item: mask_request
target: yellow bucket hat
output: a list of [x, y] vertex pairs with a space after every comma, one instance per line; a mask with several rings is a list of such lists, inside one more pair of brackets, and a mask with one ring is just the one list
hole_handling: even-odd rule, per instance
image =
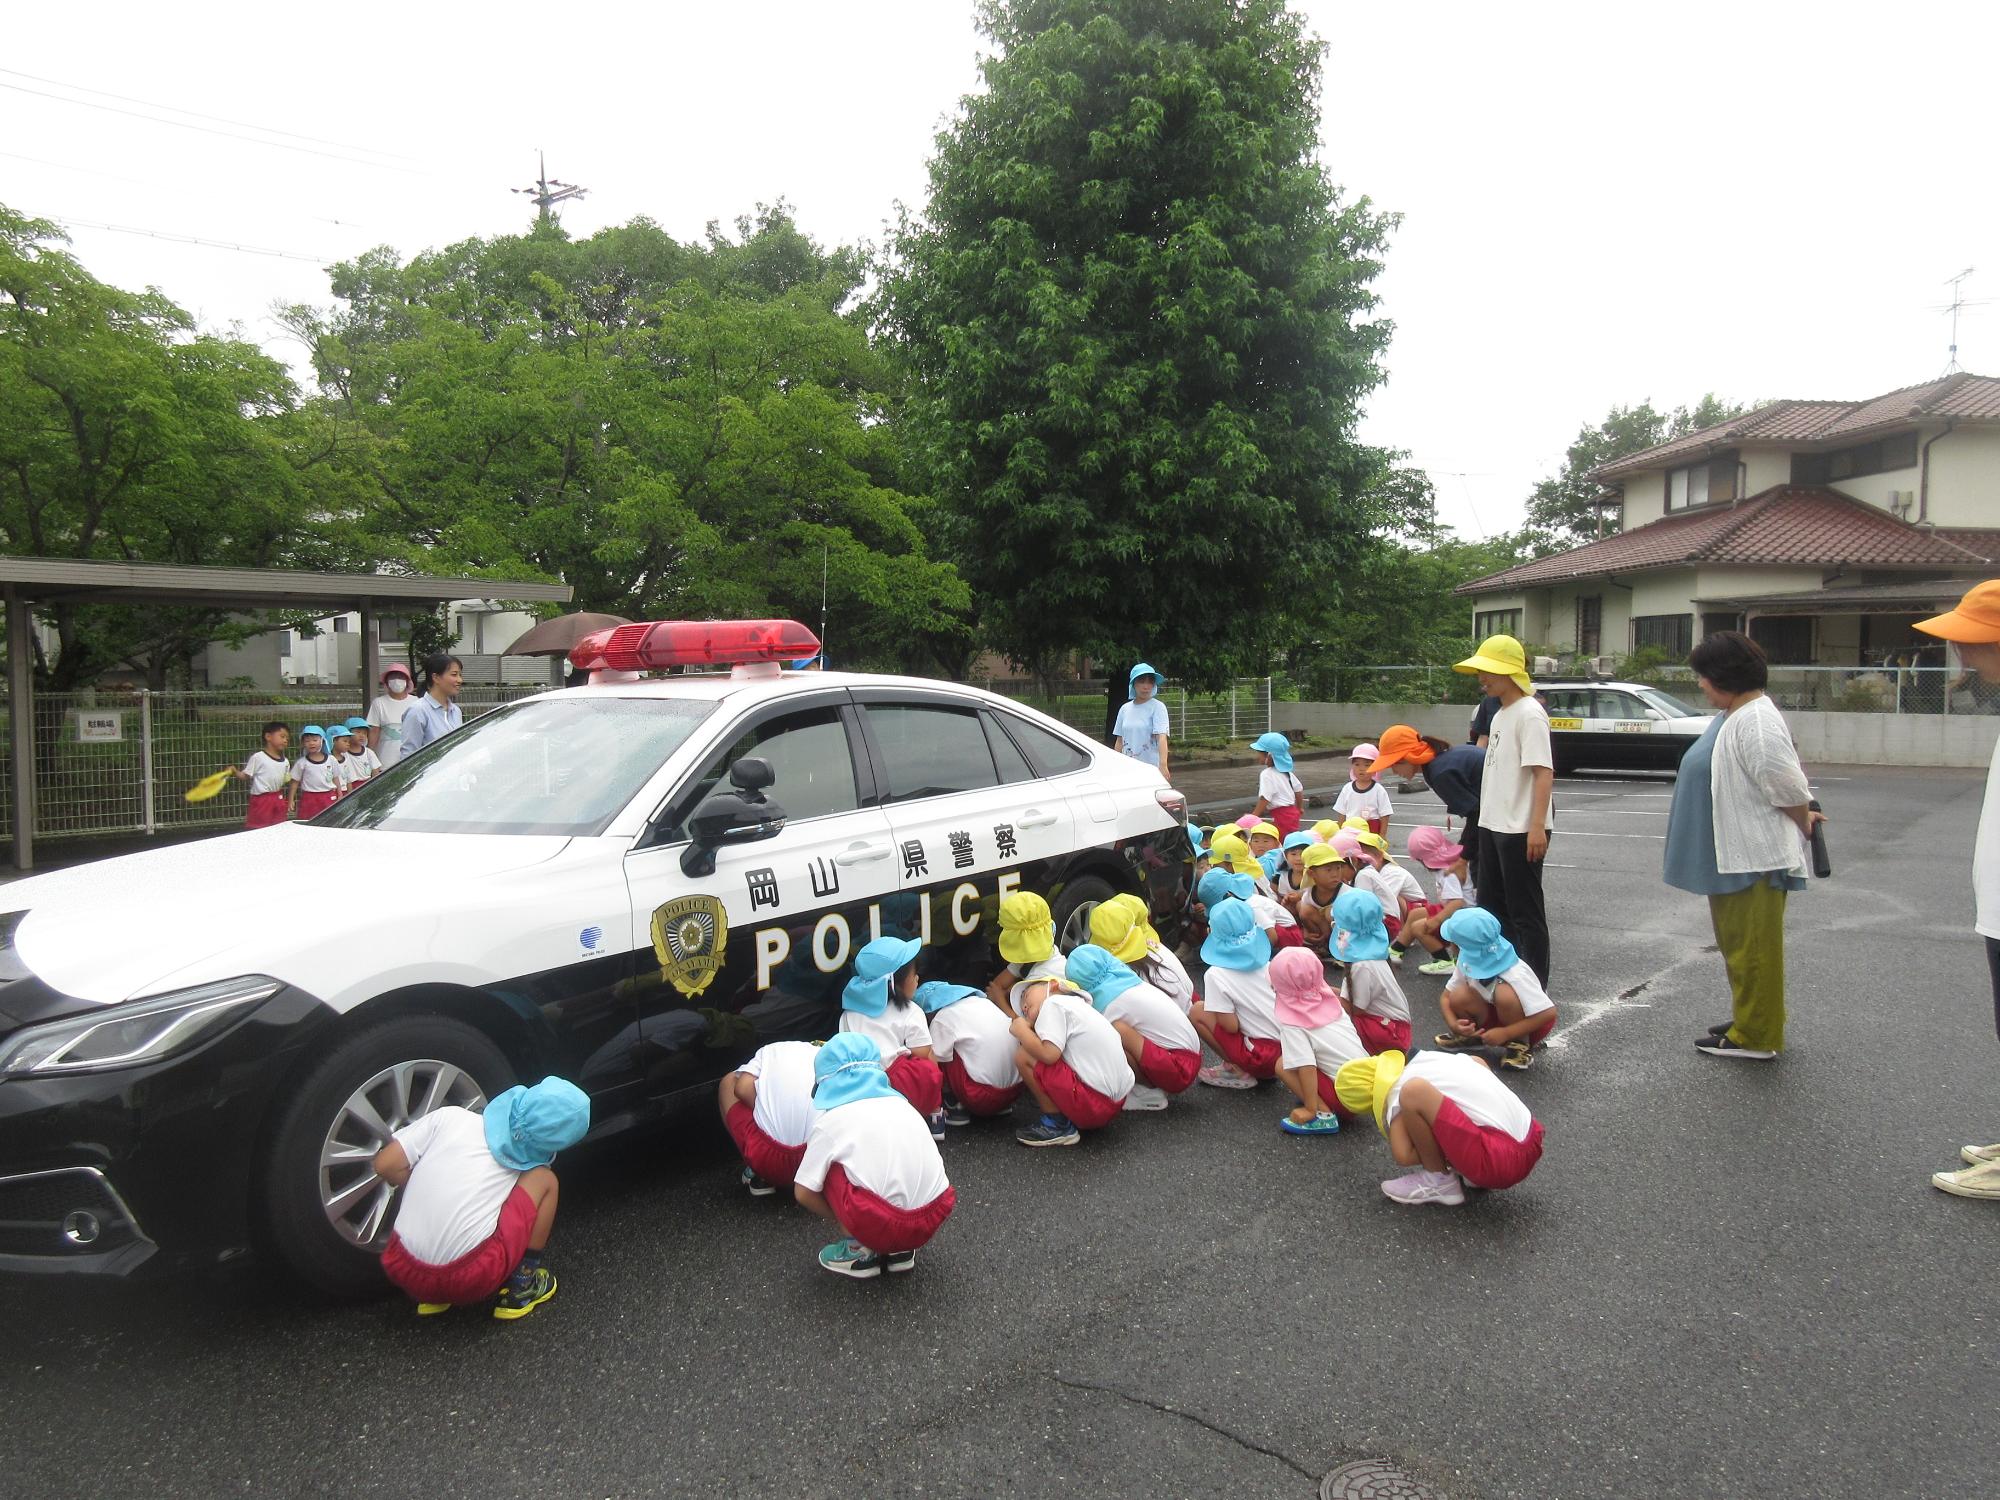
[[1128, 964], [1146, 953], [1146, 939], [1140, 922], [1129, 906], [1122, 905], [1114, 898], [1097, 904], [1091, 914], [1089, 929], [1091, 943], [1110, 952], [1116, 960]]
[[1341, 854], [1329, 845], [1317, 844], [1306, 847], [1301, 856], [1302, 868], [1311, 869], [1321, 865], [1346, 862]]
[[1390, 847], [1385, 839], [1380, 835], [1368, 830], [1364, 827], [1360, 830], [1354, 832], [1353, 836], [1356, 842], [1378, 851], [1386, 857], [1391, 855]]
[[1365, 816], [1357, 814], [1348, 816], [1340, 825], [1340, 829], [1359, 833], [1368, 831], [1370, 826], [1368, 820]]
[[1323, 842], [1329, 842], [1343, 825], [1331, 819], [1321, 819], [1314, 824], [1311, 830], [1314, 836]]
[[1275, 840], [1282, 839], [1283, 835], [1276, 825], [1267, 821], [1258, 823], [1248, 830], [1249, 834], [1254, 835], [1260, 834], [1265, 835]]
[[1043, 897], [1032, 892], [1016, 891], [1000, 905], [999, 920], [1000, 933], [998, 944], [1002, 958], [1011, 963], [1037, 963], [1050, 957], [1054, 950], [1054, 926], [1051, 911]]
[[1533, 689], [1523, 645], [1516, 638], [1506, 635], [1497, 635], [1485, 639], [1472, 657], [1455, 664], [1454, 671], [1469, 674], [1484, 672], [1511, 678], [1523, 693], [1531, 693]]
[[1385, 1110], [1389, 1094], [1405, 1067], [1406, 1057], [1401, 1051], [1391, 1049], [1372, 1057], [1351, 1060], [1340, 1067], [1335, 1077], [1335, 1094], [1343, 1107], [1356, 1114], [1372, 1110], [1378, 1129], [1386, 1136]]
[[1230, 829], [1214, 836], [1210, 842], [1211, 863], [1221, 863], [1232, 873], [1256, 876], [1264, 873], [1250, 852], [1247, 843], [1238, 830]]

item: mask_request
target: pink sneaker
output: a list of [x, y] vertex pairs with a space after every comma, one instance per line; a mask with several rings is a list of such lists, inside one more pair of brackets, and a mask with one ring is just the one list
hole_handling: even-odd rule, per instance
[[1220, 1061], [1200, 1068], [1197, 1077], [1202, 1084], [1219, 1088], [1243, 1090], [1256, 1088], [1258, 1080], [1227, 1061]]
[[1463, 1186], [1457, 1174], [1450, 1169], [1436, 1174], [1420, 1168], [1404, 1176], [1384, 1182], [1381, 1187], [1385, 1195], [1394, 1201], [1412, 1205], [1434, 1204], [1456, 1206], [1466, 1202]]

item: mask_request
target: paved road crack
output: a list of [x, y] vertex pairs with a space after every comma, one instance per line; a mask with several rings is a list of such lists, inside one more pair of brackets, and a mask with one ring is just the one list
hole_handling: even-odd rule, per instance
[[1199, 1414], [1129, 1392], [1113, 1386], [1076, 1380], [1051, 1372], [1048, 1378], [1069, 1389], [1107, 1394], [1163, 1414], [1176, 1416], [1228, 1440], [1249, 1451], [1278, 1460], [1317, 1486], [1321, 1476], [1280, 1451], [1257, 1443]]

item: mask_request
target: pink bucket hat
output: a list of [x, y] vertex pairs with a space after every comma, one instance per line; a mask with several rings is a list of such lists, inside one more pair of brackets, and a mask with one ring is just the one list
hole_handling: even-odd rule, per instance
[[1359, 859], [1362, 847], [1353, 831], [1342, 829], [1333, 836], [1329, 843], [1334, 850], [1345, 858], [1352, 860]]
[[1442, 828], [1429, 825], [1412, 827], [1408, 836], [1408, 848], [1411, 856], [1433, 871], [1445, 870], [1465, 855], [1463, 846], [1452, 841]]
[[1235, 827], [1247, 831], [1256, 827], [1263, 819], [1253, 813], [1247, 813], [1235, 820]]
[[1282, 949], [1269, 961], [1268, 972], [1275, 997], [1275, 1014], [1281, 1024], [1314, 1029], [1338, 1019], [1344, 1013], [1339, 994], [1326, 984], [1321, 959], [1307, 948], [1294, 946]]

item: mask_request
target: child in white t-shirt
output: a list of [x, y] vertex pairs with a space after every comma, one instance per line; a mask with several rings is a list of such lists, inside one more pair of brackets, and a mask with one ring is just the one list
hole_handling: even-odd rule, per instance
[[1459, 1205], [1465, 1201], [1464, 1184], [1495, 1191], [1517, 1185], [1531, 1172], [1543, 1153], [1544, 1129], [1523, 1104], [1478, 1058], [1430, 1050], [1410, 1057], [1393, 1051], [1343, 1065], [1336, 1077], [1337, 1096], [1351, 1112], [1372, 1112], [1399, 1165], [1417, 1169], [1381, 1184], [1385, 1195], [1402, 1204]]
[[889, 1080], [871, 1038], [853, 1032], [837, 1035], [816, 1051], [813, 1121], [794, 1181], [794, 1199], [813, 1214], [838, 1222], [846, 1237], [822, 1248], [817, 1259], [824, 1270], [861, 1280], [915, 1269], [915, 1251], [930, 1240], [955, 1208], [955, 1198], [934, 1139], [923, 1118]]
[[1005, 966], [988, 985], [987, 995], [1017, 1016], [1022, 1013], [1022, 998], [1027, 989], [1064, 976], [1064, 957], [1056, 947], [1053, 918], [1045, 898], [1033, 892], [1016, 891], [1003, 900], [998, 910], [998, 947]]
[[1185, 1091], [1195, 1080], [1200, 1067], [1202, 1041], [1185, 1013], [1168, 997], [1101, 946], [1093, 943], [1078, 946], [1069, 957], [1069, 982], [1087, 992], [1095, 1009], [1113, 1024], [1137, 1080], [1124, 1101], [1126, 1111], [1155, 1111], [1167, 1108], [1169, 1097]]
[[1373, 776], [1372, 767], [1379, 754], [1376, 745], [1363, 743], [1350, 754], [1350, 780], [1335, 797], [1334, 812], [1342, 819], [1358, 816], [1366, 820], [1368, 830], [1385, 838], [1393, 807], [1387, 788]]
[[1198, 1080], [1213, 1087], [1247, 1089], [1276, 1076], [1280, 1052], [1274, 997], [1268, 975], [1272, 946], [1246, 903], [1234, 898], [1221, 901], [1209, 909], [1209, 931], [1200, 951], [1206, 968], [1203, 996], [1192, 1007], [1188, 1018], [1204, 1041], [1220, 1055], [1222, 1062], [1201, 1069]]
[[1332, 906], [1340, 891], [1351, 883], [1355, 872], [1347, 857], [1329, 844], [1317, 844], [1302, 852], [1301, 864], [1306, 879], [1295, 908], [1305, 946], [1321, 958], [1334, 958], [1332, 947], [1333, 930]]
[[738, 1069], [725, 1075], [718, 1089], [718, 1102], [723, 1122], [744, 1159], [741, 1182], [752, 1197], [770, 1196], [791, 1183], [801, 1160], [812, 1119], [813, 1067], [818, 1048], [807, 1041], [782, 1041], [764, 1045]]
[[301, 756], [291, 769], [291, 789], [294, 797], [293, 812], [298, 818], [309, 819], [333, 804], [341, 786], [338, 769], [329, 752], [329, 741], [325, 728], [309, 723], [301, 731]]
[[1117, 1116], [1136, 1080], [1118, 1034], [1109, 1021], [1094, 1009], [1088, 997], [1064, 981], [1050, 981], [1024, 990], [1021, 1012], [1011, 1024], [1018, 1045], [1015, 1063], [1025, 1085], [1042, 1109], [1038, 1120], [1015, 1135], [1026, 1146], [1070, 1146], [1079, 1143], [1081, 1130], [1102, 1128]]
[[1434, 957], [1417, 970], [1425, 975], [1448, 975], [1455, 967], [1439, 931], [1443, 920], [1474, 902], [1466, 850], [1435, 825], [1420, 825], [1410, 830], [1408, 841], [1409, 854], [1432, 873], [1436, 884], [1436, 898], [1425, 902], [1422, 910], [1412, 909], [1406, 917], [1399, 938], [1405, 948], [1417, 944]]
[[1279, 1124], [1287, 1133], [1312, 1135], [1337, 1133], [1341, 1122], [1332, 1079], [1342, 1064], [1367, 1054], [1337, 992], [1327, 985], [1320, 958], [1305, 949], [1291, 949], [1274, 955], [1268, 971], [1275, 998], [1274, 1010], [1280, 1033], [1280, 1076], [1299, 1103]]
[[349, 774], [350, 791], [368, 782], [382, 769], [379, 757], [369, 745], [369, 725], [365, 719], [354, 717], [346, 721], [347, 741], [343, 759]]
[[1251, 748], [1258, 753], [1260, 766], [1258, 793], [1252, 812], [1258, 819], [1267, 819], [1277, 828], [1279, 838], [1298, 830], [1300, 818], [1300, 801], [1303, 791], [1302, 783], [1294, 773], [1294, 764], [1290, 741], [1282, 732], [1270, 731], [1252, 741]]
[[1416, 877], [1393, 860], [1385, 839], [1369, 830], [1353, 833], [1354, 843], [1359, 846], [1360, 864], [1355, 882], [1356, 886], [1375, 895], [1383, 907], [1386, 930], [1391, 941], [1390, 961], [1400, 966], [1403, 950], [1400, 941], [1400, 927], [1412, 909], [1422, 909], [1426, 902], [1423, 887]]
[[1440, 1001], [1448, 1030], [1435, 1038], [1438, 1047], [1497, 1047], [1501, 1049], [1500, 1066], [1519, 1071], [1531, 1066], [1533, 1049], [1543, 1044], [1558, 1023], [1557, 1009], [1534, 972], [1504, 936], [1498, 918], [1483, 908], [1468, 906], [1444, 920], [1441, 935], [1459, 948], [1456, 966]]
[[370, 1162], [375, 1174], [402, 1194], [396, 1221], [381, 1260], [386, 1277], [416, 1301], [419, 1315], [436, 1315], [459, 1303], [480, 1302], [499, 1293], [493, 1316], [503, 1320], [519, 1319], [556, 1294], [557, 1279], [542, 1261], [558, 1207], [558, 1182], [549, 1165], [557, 1153], [580, 1140], [589, 1128], [588, 1097], [567, 1080], [548, 1078], [530, 1088], [517, 1085], [496, 1096], [480, 1115], [458, 1106], [440, 1107], [399, 1130]]
[[262, 749], [252, 753], [241, 768], [230, 767], [233, 776], [248, 783], [249, 800], [244, 825], [246, 829], [260, 828], [285, 821], [288, 815], [286, 788], [290, 778], [291, 766], [285, 755], [289, 740], [289, 728], [280, 721], [269, 721], [262, 727]]
[[1015, 1046], [1008, 1018], [981, 990], [932, 980], [916, 987], [914, 1002], [927, 1016], [933, 1056], [942, 1071], [944, 1123], [948, 1126], [965, 1126], [974, 1118], [1008, 1113], [1023, 1088], [1014, 1060]]
[[917, 986], [916, 959], [922, 947], [921, 939], [885, 937], [868, 942], [855, 956], [852, 976], [842, 990], [839, 1032], [866, 1034], [877, 1044], [890, 1081], [925, 1118], [935, 1139], [943, 1139], [942, 1073], [935, 1059], [925, 1013], [913, 1003]]
[[1345, 997], [1352, 1023], [1365, 1048], [1373, 1055], [1389, 1050], [1409, 1050], [1411, 1026], [1407, 999], [1387, 958], [1389, 946], [1379, 901], [1356, 885], [1340, 890], [1333, 907], [1335, 930], [1333, 951], [1347, 966]]
[[1090, 926], [1091, 941], [1109, 952], [1174, 1003], [1185, 1016], [1196, 997], [1193, 979], [1179, 957], [1165, 947], [1150, 924], [1148, 907], [1142, 898], [1125, 892], [1097, 905], [1092, 912]]

